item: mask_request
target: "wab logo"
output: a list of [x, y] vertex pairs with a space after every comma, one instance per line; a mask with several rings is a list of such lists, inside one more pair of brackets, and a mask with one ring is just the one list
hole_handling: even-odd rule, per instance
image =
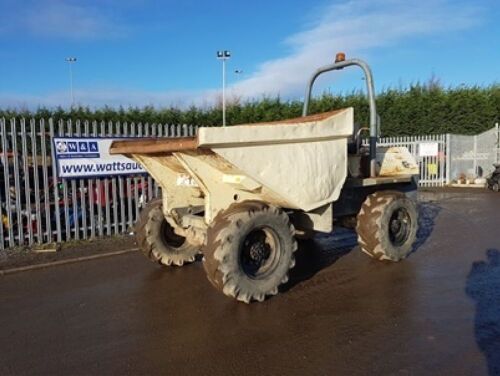
[[79, 142], [79, 152], [88, 152], [88, 143], [86, 142]]
[[73, 153], [74, 153], [78, 152], [77, 143], [78, 142], [67, 142], [68, 152]]
[[96, 152], [100, 151], [98, 149], [98, 143], [96, 142], [89, 142], [89, 151], [92, 152]]

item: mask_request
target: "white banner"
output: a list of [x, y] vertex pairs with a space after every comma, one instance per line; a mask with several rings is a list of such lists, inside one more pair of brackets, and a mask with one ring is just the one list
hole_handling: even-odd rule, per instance
[[53, 140], [54, 153], [57, 164], [57, 168], [58, 176], [64, 178], [98, 177], [116, 175], [124, 175], [146, 173], [141, 165], [129, 158], [119, 155], [109, 155], [109, 148], [112, 142], [122, 138], [84, 138], [54, 137]]
[[439, 148], [439, 144], [436, 142], [424, 142], [419, 144], [419, 156], [422, 157], [434, 157], [438, 156]]

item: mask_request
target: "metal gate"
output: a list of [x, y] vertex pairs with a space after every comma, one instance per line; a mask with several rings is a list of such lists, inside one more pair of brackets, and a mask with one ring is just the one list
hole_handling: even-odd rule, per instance
[[449, 181], [468, 179], [473, 179], [477, 177], [487, 177], [494, 169], [493, 165], [500, 163], [500, 131], [498, 122], [495, 127], [489, 130], [477, 135], [468, 136], [464, 135], [449, 135], [450, 154], [449, 159]]

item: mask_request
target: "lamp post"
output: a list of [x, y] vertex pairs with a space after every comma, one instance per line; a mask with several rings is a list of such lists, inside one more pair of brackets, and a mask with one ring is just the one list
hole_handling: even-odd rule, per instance
[[72, 64], [76, 62], [78, 58], [74, 57], [68, 57], [64, 60], [69, 63], [70, 78], [70, 82], [71, 100], [71, 107], [75, 106], [74, 105], [74, 100], [73, 85], [73, 81]]
[[226, 50], [221, 50], [217, 51], [217, 58], [218, 60], [222, 60], [222, 104], [223, 122], [223, 126], [226, 126], [226, 121], [225, 94], [225, 63], [231, 56], [231, 55], [230, 51]]

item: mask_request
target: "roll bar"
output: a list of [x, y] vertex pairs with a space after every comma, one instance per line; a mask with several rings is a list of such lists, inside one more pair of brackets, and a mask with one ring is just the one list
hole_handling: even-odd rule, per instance
[[378, 118], [376, 110], [376, 104], [375, 99], [373, 78], [371, 70], [367, 63], [359, 59], [354, 59], [344, 60], [344, 54], [337, 54], [336, 62], [335, 63], [318, 68], [311, 76], [307, 86], [304, 101], [302, 116], [307, 116], [313, 85], [318, 76], [324, 73], [335, 70], [340, 70], [349, 66], [359, 66], [364, 72], [367, 90], [367, 94], [369, 102], [370, 114], [370, 137], [369, 141], [370, 159], [370, 177], [376, 177], [376, 144], [378, 137]]

